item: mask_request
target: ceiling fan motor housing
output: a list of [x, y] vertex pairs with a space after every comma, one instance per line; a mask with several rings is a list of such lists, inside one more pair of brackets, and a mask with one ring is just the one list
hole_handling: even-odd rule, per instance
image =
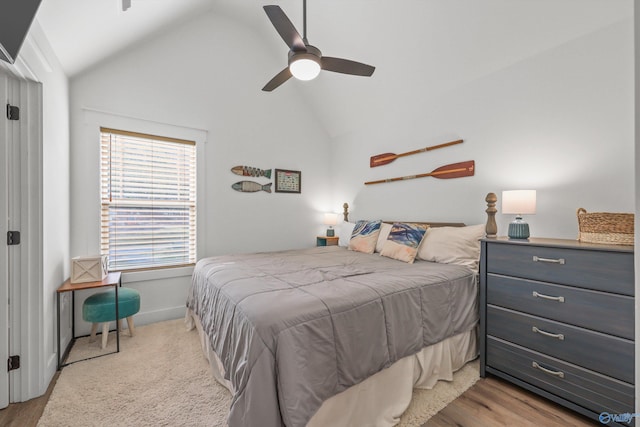
[[310, 59], [315, 61], [319, 63], [322, 55], [320, 50], [314, 46], [310, 45], [306, 45], [306, 51], [298, 51], [290, 50], [288, 54], [288, 61], [289, 65], [296, 60], [301, 59]]

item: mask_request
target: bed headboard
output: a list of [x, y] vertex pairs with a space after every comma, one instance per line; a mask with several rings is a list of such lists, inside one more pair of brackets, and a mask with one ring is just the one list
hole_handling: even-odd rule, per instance
[[[495, 193], [488, 193], [484, 200], [487, 202], [487, 208], [485, 211], [487, 215], [485, 230], [486, 236], [490, 238], [496, 237], [497, 233], [497, 227], [495, 219], [495, 215], [497, 212], [495, 205], [497, 201], [497, 197]], [[442, 227], [446, 226], [459, 227], [465, 226], [465, 223], [453, 222], [422, 222], [410, 221], [411, 223], [428, 225], [431, 227]], [[349, 217], [349, 213], [348, 209], [349, 207], [348, 203], [343, 203], [343, 218], [346, 223]], [[385, 223], [393, 223], [399, 221], [388, 221], [384, 220]]]

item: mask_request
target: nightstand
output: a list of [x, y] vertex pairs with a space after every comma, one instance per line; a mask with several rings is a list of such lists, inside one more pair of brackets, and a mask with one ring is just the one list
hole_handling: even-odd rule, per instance
[[596, 420], [603, 414], [634, 413], [634, 255], [632, 246], [625, 246], [581, 243], [573, 240], [545, 239], [513, 240], [499, 238], [482, 240], [480, 270], [480, 354], [481, 360], [480, 375], [493, 374]]
[[[76, 362], [67, 363], [63, 363], [69, 353], [72, 346], [76, 339], [75, 332], [75, 291], [108, 287], [114, 287], [115, 291], [114, 318], [118, 320], [118, 288], [122, 286], [121, 272], [110, 272], [103, 280], [94, 282], [78, 283], [74, 284], [68, 279], [56, 290], [57, 310], [57, 355], [58, 359], [57, 368], [59, 370], [63, 367]], [[71, 322], [72, 326], [72, 332], [71, 339], [63, 354], [61, 354], [60, 331], [60, 313], [61, 309], [60, 298], [61, 294], [67, 292], [72, 292], [72, 301], [71, 308], [72, 318]], [[105, 356], [109, 354], [118, 353], [120, 350], [120, 342], [119, 338], [120, 331], [119, 322], [116, 320], [116, 349], [114, 352], [106, 353], [84, 359], [78, 361], [91, 359], [97, 357]]]
[[326, 236], [317, 236], [317, 246], [337, 246], [338, 244], [339, 237], [337, 236], [332, 237]]

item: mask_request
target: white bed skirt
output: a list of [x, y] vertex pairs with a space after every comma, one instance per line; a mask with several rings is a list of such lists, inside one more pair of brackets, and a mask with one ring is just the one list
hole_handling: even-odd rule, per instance
[[[348, 427], [356, 425], [361, 426], [390, 427], [398, 423], [402, 414], [410, 404], [413, 388], [432, 389], [438, 380], [452, 381], [453, 373], [478, 356], [477, 343], [477, 327], [468, 331], [451, 337], [425, 348], [415, 355], [402, 358], [389, 367], [375, 374], [364, 381], [326, 400], [307, 425], [307, 427]], [[222, 365], [218, 357], [210, 347], [208, 336], [203, 332], [199, 317], [187, 309], [185, 320], [188, 330], [197, 328], [203, 351], [212, 368], [213, 374], [217, 381], [233, 393], [232, 384], [224, 378]]]

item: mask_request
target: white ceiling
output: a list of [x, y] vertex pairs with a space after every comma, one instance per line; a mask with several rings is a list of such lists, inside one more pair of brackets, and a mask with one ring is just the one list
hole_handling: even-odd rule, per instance
[[[429, 69], [429, 58], [444, 60], [453, 57], [463, 57], [470, 66], [484, 59], [473, 57], [476, 43], [488, 43], [495, 46], [496, 51], [516, 49], [526, 56], [533, 47], [576, 37], [609, 23], [625, 18], [624, 14], [631, 9], [632, 0], [323, 0], [309, 0], [308, 5], [308, 32], [310, 42], [317, 45], [330, 56], [351, 55], [365, 62], [375, 63], [419, 60]], [[99, 61], [159, 32], [166, 31], [210, 10], [230, 16], [264, 32], [264, 37], [282, 42], [268, 22], [262, 10], [263, 4], [279, 4], [302, 34], [302, 0], [132, 0], [131, 9], [121, 12], [121, 0], [42, 0], [37, 18], [68, 75], [73, 76]], [[522, 37], [508, 37], [508, 34], [528, 33], [535, 35], [521, 46]], [[521, 17], [525, 17], [527, 26], [523, 28]], [[286, 46], [282, 44], [283, 55], [286, 59]], [[556, 13], [548, 14], [550, 6]], [[425, 71], [413, 68], [414, 73]], [[463, 51], [450, 49], [463, 47]]]
[[[436, 96], [530, 57], [623, 20], [632, 20], [633, 0], [308, 0], [308, 37], [310, 43], [320, 48], [325, 55], [351, 59], [376, 66], [374, 77], [366, 78], [323, 73], [310, 84], [292, 80], [285, 84], [306, 94], [320, 121], [332, 136], [347, 132], [362, 121], [394, 114], [394, 105], [400, 105], [418, 96]], [[288, 49], [271, 25], [261, 7], [265, 4], [279, 4], [302, 34], [302, 0], [133, 0], [128, 12], [120, 12], [121, 0], [43, 0], [37, 18], [67, 74], [72, 77], [95, 64], [175, 26], [188, 24], [189, 20], [204, 13], [223, 15], [257, 33], [263, 45], [254, 48], [269, 50], [283, 67], [271, 70], [272, 64], [265, 65], [265, 83], [286, 65]], [[167, 52], [167, 61], [180, 61], [180, 52]], [[280, 87], [269, 96], [279, 96]]]
[[115, 54], [119, 51], [156, 33], [177, 25], [210, 9], [215, 2], [210, 0], [132, 0], [130, 10], [122, 11], [122, 0], [42, 0], [36, 17], [67, 74], [73, 76], [103, 59]]

